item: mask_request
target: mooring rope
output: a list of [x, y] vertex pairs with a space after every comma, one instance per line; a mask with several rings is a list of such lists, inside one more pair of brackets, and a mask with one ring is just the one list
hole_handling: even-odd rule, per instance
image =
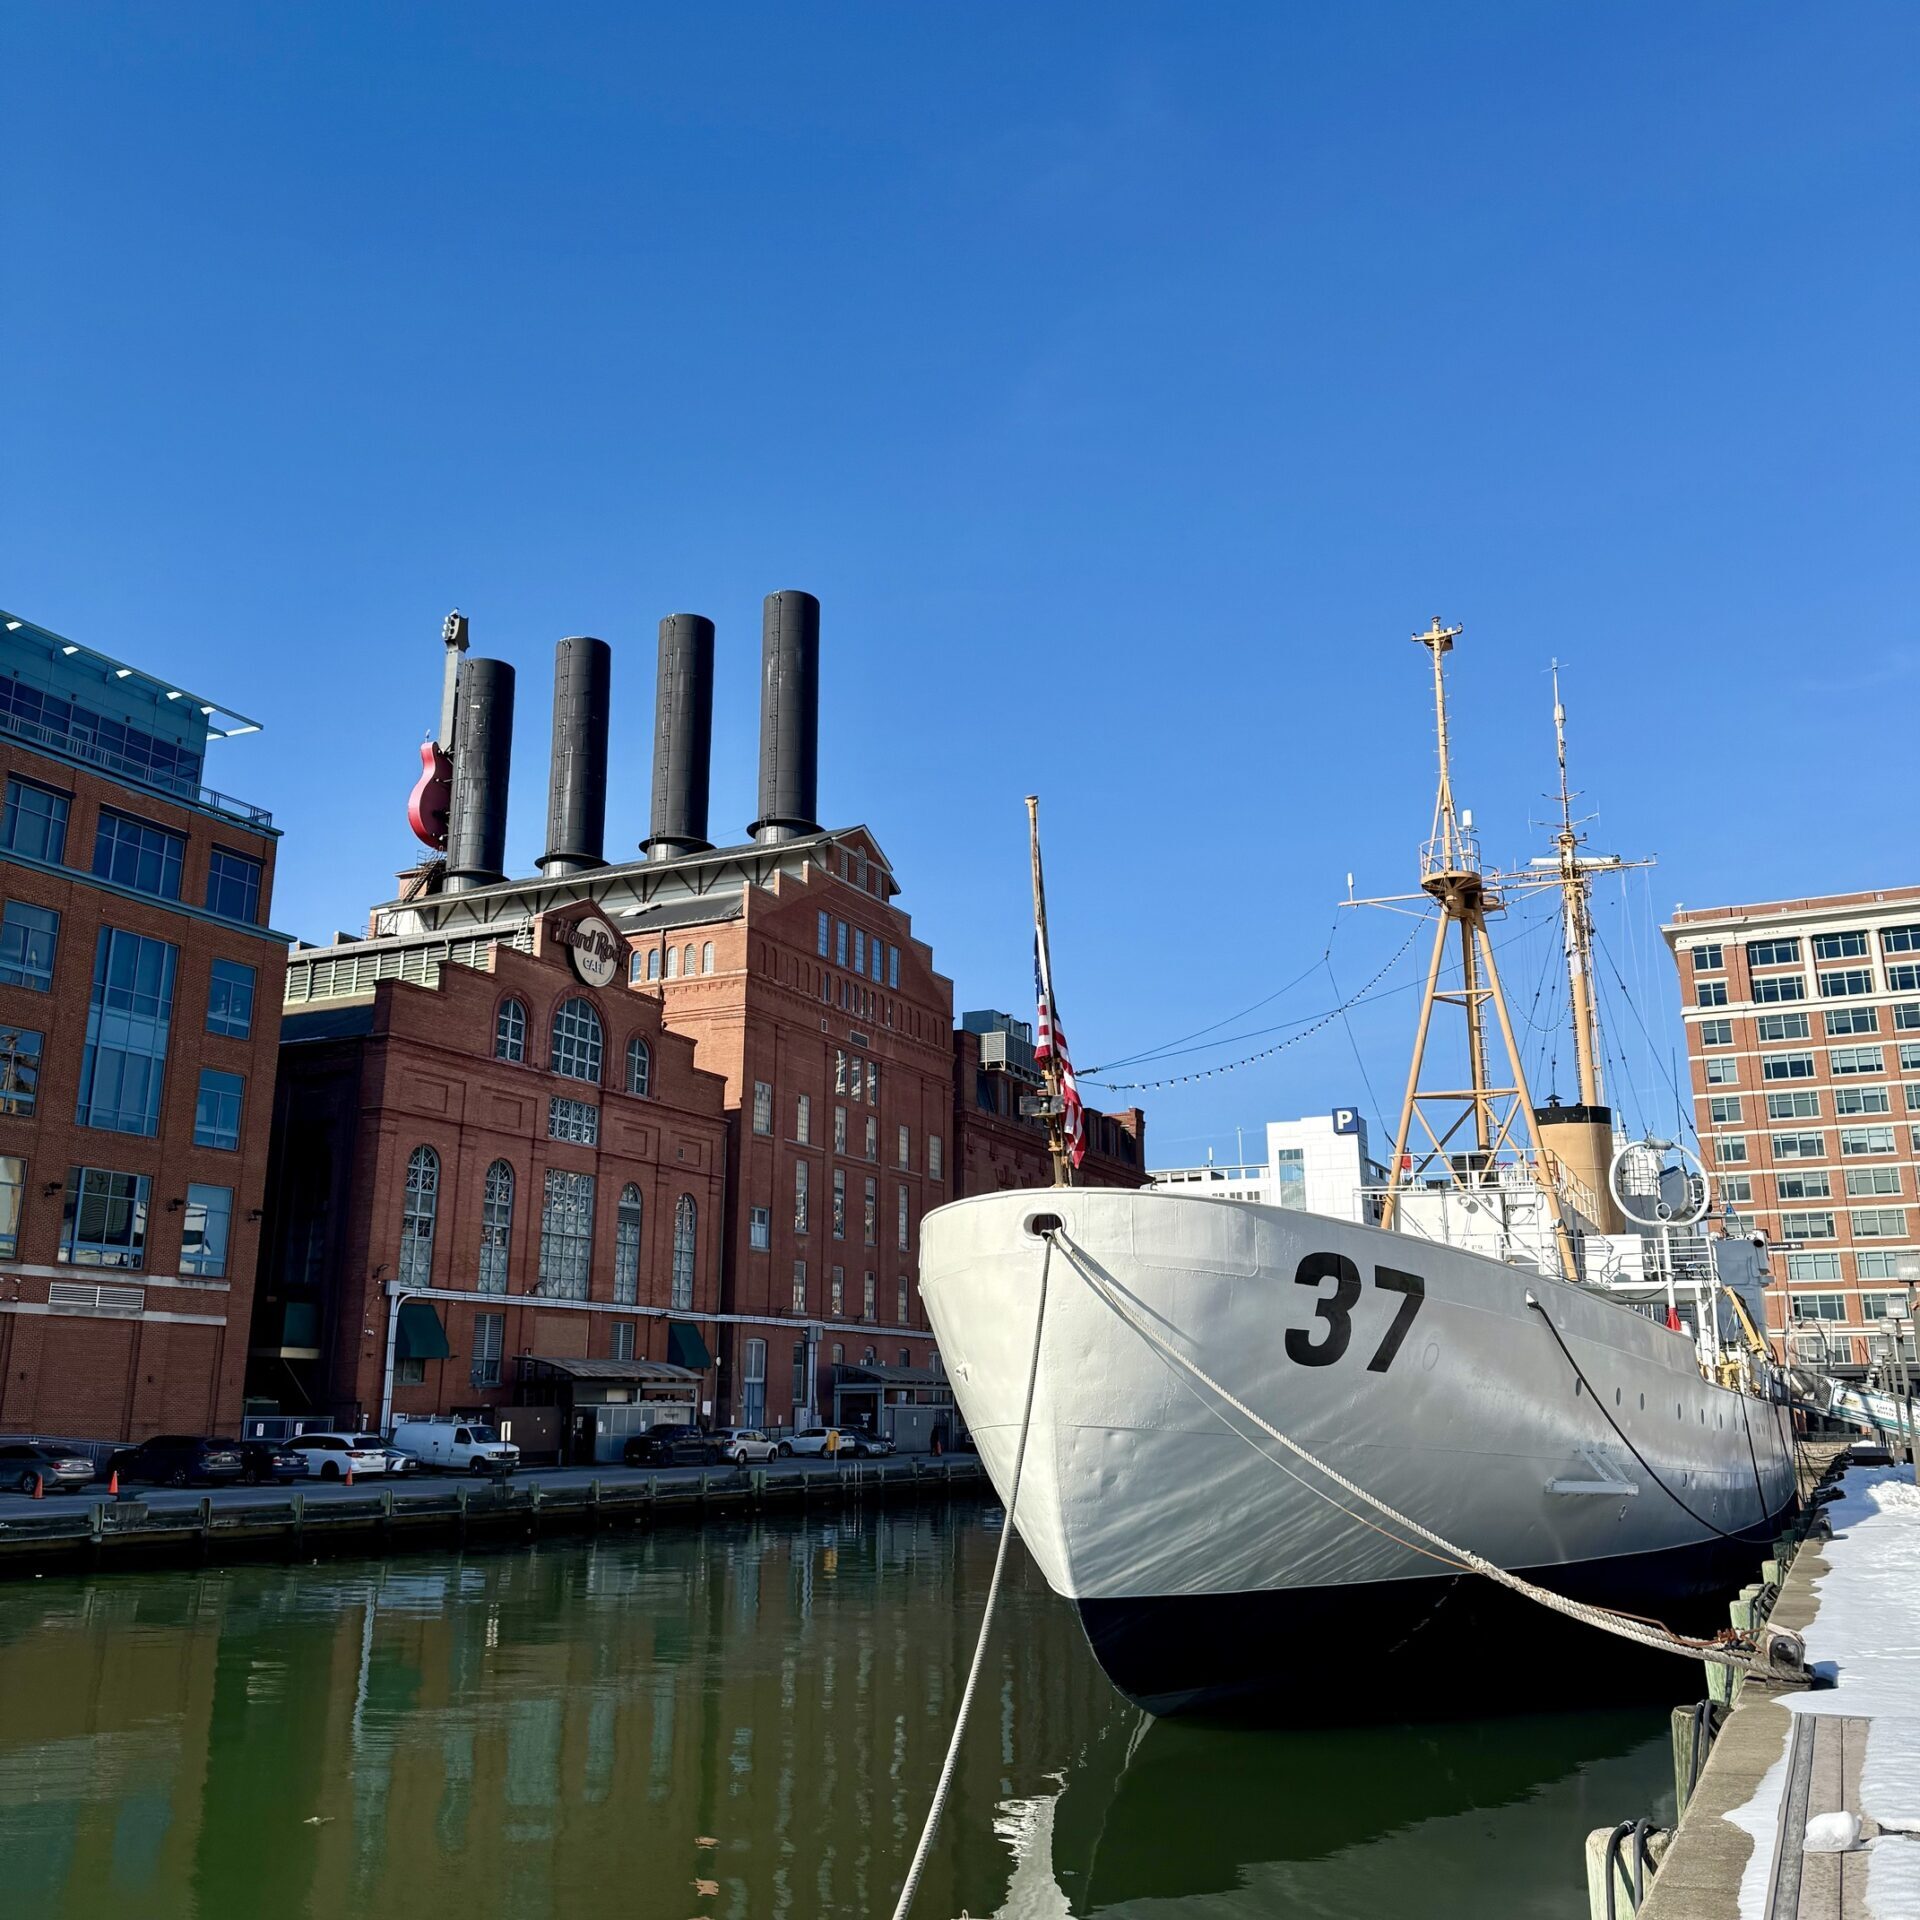
[[[1657, 1624], [1569, 1598], [1538, 1585], [1459, 1545], [1396, 1509], [1339, 1472], [1264, 1419], [1165, 1339], [1138, 1315], [1127, 1298], [1062, 1237], [1062, 1252], [1092, 1292], [1162, 1358], [1184, 1370], [1243, 1418], [1336, 1485], [1389, 1520], [1453, 1558], [1459, 1565], [1562, 1615], [1645, 1646], [1745, 1672], [1764, 1671], [1764, 1665], [1747, 1652], [1677, 1634]], [[1309, 1485], [1309, 1489], [1343, 1513], [1348, 1511], [1330, 1496]], [[1265, 1457], [1269, 1457], [1243, 1432], [1238, 1436]]]
[[1048, 1278], [1055, 1233], [1048, 1231], [1045, 1240], [1030, 1367], [1011, 1482], [1007, 1496], [1002, 1531], [987, 1592], [983, 1616], [947, 1750], [925, 1823], [893, 1914], [893, 1920], [905, 1920], [943, 1812], [984, 1659], [1009, 1545], [1015, 1530], [1015, 1512], [1022, 1478], [1038, 1375], [1047, 1302]]

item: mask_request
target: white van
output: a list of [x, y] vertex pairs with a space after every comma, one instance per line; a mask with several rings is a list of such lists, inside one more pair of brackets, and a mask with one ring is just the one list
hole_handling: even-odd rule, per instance
[[417, 1459], [422, 1467], [479, 1475], [510, 1475], [519, 1463], [519, 1448], [502, 1440], [497, 1429], [484, 1423], [436, 1418], [426, 1418], [399, 1422], [393, 1430], [391, 1445]]

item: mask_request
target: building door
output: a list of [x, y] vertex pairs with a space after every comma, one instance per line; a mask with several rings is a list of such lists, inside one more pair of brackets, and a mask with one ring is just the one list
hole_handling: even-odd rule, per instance
[[739, 1423], [747, 1428], [759, 1428], [764, 1424], [766, 1397], [766, 1367], [767, 1347], [764, 1339], [751, 1338], [746, 1341]]

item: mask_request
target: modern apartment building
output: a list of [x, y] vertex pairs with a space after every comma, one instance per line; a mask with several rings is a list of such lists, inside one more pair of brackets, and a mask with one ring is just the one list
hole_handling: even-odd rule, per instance
[[1213, 1163], [1153, 1171], [1153, 1185], [1213, 1197], [1300, 1208], [1331, 1218], [1377, 1223], [1388, 1170], [1371, 1157], [1366, 1121], [1357, 1108], [1345, 1107], [1266, 1125], [1267, 1155], [1265, 1161], [1232, 1165]]
[[1907, 1286], [1920, 1274], [1920, 888], [1679, 911], [1664, 931], [1679, 968], [1697, 1132], [1717, 1199], [1783, 1249], [1768, 1296], [1770, 1333], [1798, 1333], [1802, 1349], [1849, 1369], [1873, 1364], [1889, 1316], [1906, 1312]]
[[258, 729], [216, 702], [10, 614], [0, 617], [0, 1102], [0, 1431], [105, 1439], [234, 1429], [240, 1410], [287, 942], [268, 923], [277, 835], [268, 812], [203, 784], [209, 743]]

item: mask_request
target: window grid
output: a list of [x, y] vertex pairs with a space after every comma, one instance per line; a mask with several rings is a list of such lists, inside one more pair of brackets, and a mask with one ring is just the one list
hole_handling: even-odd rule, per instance
[[509, 998], [502, 1002], [497, 1014], [494, 1052], [496, 1058], [513, 1063], [524, 1063], [527, 1017], [524, 1005], [517, 999]]
[[544, 1173], [544, 1200], [542, 1216], [538, 1291], [543, 1297], [583, 1300], [589, 1297], [595, 1181], [593, 1175], [549, 1167]]
[[679, 1310], [691, 1309], [693, 1302], [697, 1246], [697, 1209], [692, 1196], [683, 1194], [676, 1203], [671, 1286], [671, 1306]]
[[515, 1186], [515, 1172], [508, 1161], [501, 1159], [490, 1163], [484, 1179], [481, 1235], [476, 1289], [482, 1293], [505, 1294], [508, 1290], [510, 1248]]
[[623, 1187], [617, 1202], [615, 1239], [614, 1302], [620, 1305], [638, 1304], [638, 1279], [643, 1236], [644, 1214], [643, 1199], [638, 1184], [628, 1183]]
[[149, 1177], [90, 1167], [70, 1168], [66, 1182], [59, 1260], [76, 1265], [130, 1269], [143, 1267], [150, 1188]]
[[564, 1076], [597, 1084], [601, 1080], [603, 1043], [601, 1022], [592, 1004], [582, 998], [573, 998], [563, 1003], [554, 1016], [551, 1035], [551, 1070]]
[[432, 1258], [436, 1228], [440, 1164], [438, 1155], [430, 1145], [421, 1144], [410, 1153], [405, 1180], [400, 1244], [396, 1279], [402, 1288], [431, 1286]]

